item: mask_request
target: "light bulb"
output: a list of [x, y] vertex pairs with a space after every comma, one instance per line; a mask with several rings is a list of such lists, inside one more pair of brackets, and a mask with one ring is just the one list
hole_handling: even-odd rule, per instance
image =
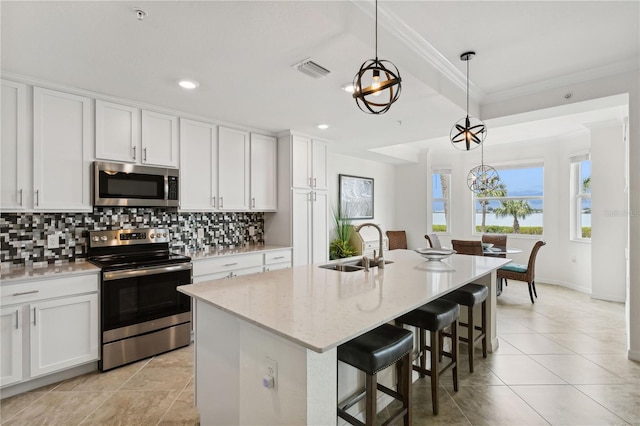
[[375, 70], [373, 74], [371, 89], [375, 92], [371, 94], [374, 96], [378, 96], [381, 94], [380, 87], [380, 74], [378, 70]]

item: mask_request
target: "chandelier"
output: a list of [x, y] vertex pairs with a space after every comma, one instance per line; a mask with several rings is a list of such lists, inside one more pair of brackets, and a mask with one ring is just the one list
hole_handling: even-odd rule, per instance
[[453, 146], [458, 149], [468, 151], [482, 144], [486, 136], [487, 132], [485, 124], [479, 119], [474, 117], [469, 116], [469, 62], [475, 55], [475, 51], [464, 52], [459, 58], [467, 63], [467, 75], [466, 82], [467, 86], [466, 95], [466, 117], [455, 123], [450, 132], [450, 139]]

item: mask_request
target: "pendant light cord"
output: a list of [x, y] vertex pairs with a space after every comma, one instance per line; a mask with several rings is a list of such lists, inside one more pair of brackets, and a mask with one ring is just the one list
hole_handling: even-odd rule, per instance
[[377, 0], [375, 0], [375, 54], [376, 62], [378, 59], [378, 55], [377, 51], [378, 47], [378, 13]]
[[467, 81], [466, 106], [467, 118], [469, 115], [469, 64], [470, 58], [468, 57], [466, 61], [467, 67]]

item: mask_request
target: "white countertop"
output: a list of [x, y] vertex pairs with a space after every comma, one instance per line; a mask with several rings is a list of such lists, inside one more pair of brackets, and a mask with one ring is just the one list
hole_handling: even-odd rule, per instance
[[57, 275], [71, 275], [93, 273], [100, 273], [100, 268], [85, 260], [77, 260], [79, 261], [59, 264], [57, 265], [54, 264], [40, 267], [28, 267], [6, 268], [0, 270], [0, 281], [2, 285], [14, 284], [23, 281], [46, 279], [52, 278]]
[[316, 352], [324, 352], [422, 305], [439, 296], [474, 280], [508, 263], [511, 259], [458, 255], [454, 255], [443, 261], [427, 261], [412, 250], [394, 250], [385, 253], [385, 259], [395, 261], [383, 269], [373, 268], [368, 272], [341, 272], [320, 268], [316, 265], [306, 265], [264, 273], [210, 281], [178, 287], [179, 291], [292, 341]]
[[196, 261], [213, 257], [221, 256], [238, 255], [269, 251], [289, 249], [292, 248], [287, 246], [269, 245], [263, 244], [265, 245], [252, 245], [240, 246], [233, 248], [223, 248], [206, 250], [188, 251], [182, 251], [181, 253], [191, 257], [192, 261]]

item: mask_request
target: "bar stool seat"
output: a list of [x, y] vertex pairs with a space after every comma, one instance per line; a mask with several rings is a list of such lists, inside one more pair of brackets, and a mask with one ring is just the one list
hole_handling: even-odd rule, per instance
[[[411, 383], [411, 355], [413, 348], [413, 335], [411, 331], [389, 324], [385, 324], [337, 347], [337, 359], [365, 372], [365, 391], [354, 396], [337, 409], [338, 416], [354, 425], [374, 425], [377, 413], [376, 406], [377, 394], [376, 389], [381, 391], [401, 401], [403, 406], [390, 416], [389, 422], [403, 416], [405, 425], [411, 425], [411, 407], [410, 403]], [[397, 392], [378, 383], [377, 382], [377, 373], [393, 364], [396, 364], [397, 380]], [[345, 411], [364, 397], [366, 398], [365, 409], [365, 424]]]
[[[487, 342], [486, 338], [487, 320], [486, 300], [489, 293], [487, 286], [471, 283], [442, 296], [441, 298], [467, 307], [467, 323], [459, 322], [460, 326], [467, 327], [467, 337], [460, 336], [459, 340], [468, 344], [469, 367], [470, 373], [474, 372], [474, 357], [475, 343], [481, 339], [482, 345], [483, 358], [487, 358]], [[475, 326], [474, 319], [474, 307], [481, 303], [481, 326]], [[480, 331], [479, 335], [474, 338], [474, 330]]]
[[[439, 408], [439, 376], [448, 369], [452, 369], [454, 391], [458, 391], [457, 359], [458, 355], [458, 338], [457, 333], [460, 308], [457, 303], [440, 298], [430, 302], [396, 319], [396, 323], [409, 325], [419, 328], [417, 358], [419, 358], [419, 365], [413, 365], [412, 369], [418, 371], [421, 377], [428, 375], [431, 379], [432, 403], [433, 414], [437, 415]], [[443, 330], [451, 325], [451, 352], [442, 351]], [[443, 355], [452, 360], [446, 365], [440, 368], [440, 359]], [[426, 368], [426, 351], [430, 352], [431, 364], [429, 369]], [[430, 345], [426, 344], [426, 330], [430, 331]]]

